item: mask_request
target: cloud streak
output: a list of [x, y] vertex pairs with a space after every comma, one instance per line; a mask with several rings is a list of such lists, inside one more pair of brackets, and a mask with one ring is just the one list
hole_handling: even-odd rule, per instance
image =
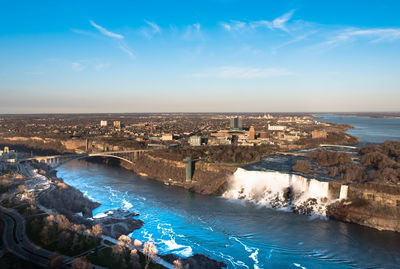
[[223, 66], [208, 71], [203, 73], [199, 73], [193, 74], [193, 77], [200, 78], [209, 78], [232, 79], [253, 79], [268, 78], [284, 76], [292, 75], [293, 73], [283, 68], [261, 68], [247, 67], [227, 66]]
[[[118, 48], [132, 59], [136, 58], [134, 53], [124, 41], [123, 39], [126, 38], [121, 34], [115, 33], [110, 31], [103, 27], [97, 24], [93, 21], [89, 19], [90, 24], [95, 28], [102, 34], [107, 37], [112, 38], [110, 39], [116, 40], [116, 43]], [[78, 30], [72, 30], [75, 32], [81, 34], [87, 34], [86, 32]], [[80, 71], [78, 66], [76, 66], [72, 68], [76, 71]]]
[[131, 59], [135, 59], [136, 58], [135, 54], [129, 47], [124, 44], [119, 44], [119, 48], [128, 55]]
[[161, 27], [158, 25], [156, 23], [145, 20], [146, 24], [150, 27], [143, 27], [141, 31], [144, 36], [148, 39], [151, 39], [154, 35], [159, 34], [161, 34]]
[[248, 25], [246, 24], [248, 23], [240, 21], [232, 20], [231, 19], [230, 23], [222, 22], [221, 25], [225, 30], [230, 32], [233, 31], [240, 31], [246, 29]]
[[186, 40], [203, 39], [203, 36], [201, 32], [201, 24], [199, 23], [195, 23], [193, 24], [187, 25], [185, 33], [183, 34], [183, 38]]
[[145, 21], [153, 30], [153, 32], [158, 33], [162, 32], [161, 31], [161, 29], [156, 23], [145, 20]]
[[266, 20], [262, 20], [246, 22], [234, 20], [231, 20], [229, 23], [225, 22], [221, 22], [220, 24], [225, 30], [230, 32], [237, 31], [241, 31], [259, 28], [266, 28], [272, 30], [281, 30], [286, 32], [290, 32], [286, 25], [287, 23], [292, 17], [294, 13], [294, 10], [291, 10], [283, 15], [274, 19], [274, 20], [270, 21]]
[[124, 39], [124, 36], [120, 34], [114, 33], [99, 25], [94, 22], [95, 21], [89, 20], [90, 24], [97, 29], [104, 35], [112, 38], [119, 39]]
[[365, 39], [372, 43], [388, 42], [392, 42], [400, 39], [400, 28], [376, 28], [364, 29], [350, 28], [341, 31], [332, 38], [328, 40], [317, 45], [317, 47], [329, 49], [329, 48], [333, 48], [346, 43], [355, 41], [359, 39]]
[[277, 18], [272, 21], [263, 20], [251, 22], [250, 25], [250, 27], [254, 28], [261, 27], [265, 27], [271, 30], [275, 30], [276, 29], [281, 30], [287, 32], [289, 31], [286, 25], [286, 24], [291, 18], [294, 12], [294, 10], [292, 10]]

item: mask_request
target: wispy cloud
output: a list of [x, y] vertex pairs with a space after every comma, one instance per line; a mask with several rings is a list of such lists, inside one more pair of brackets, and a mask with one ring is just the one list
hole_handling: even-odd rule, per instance
[[317, 45], [317, 47], [327, 49], [333, 48], [342, 44], [349, 42], [355, 41], [359, 39], [366, 39], [369, 43], [390, 42], [400, 39], [400, 28], [373, 28], [367, 29], [349, 28], [344, 30], [343, 30], [333, 36], [332, 38]]
[[220, 24], [225, 30], [230, 32], [235, 31], [241, 31], [251, 29], [255, 29], [260, 27], [267, 28], [271, 30], [277, 30], [275, 29], [281, 30], [287, 32], [289, 31], [286, 24], [292, 17], [294, 13], [294, 10], [291, 10], [283, 15], [274, 19], [274, 20], [270, 21], [266, 20], [262, 20], [246, 22], [234, 20], [232, 20], [228, 23], [229, 22], [221, 22]]
[[246, 22], [239, 21], [235, 20], [231, 20], [229, 23], [225, 22], [222, 22], [221, 25], [225, 30], [230, 31], [240, 31], [246, 29], [247, 25], [248, 26]]
[[72, 70], [72, 71], [76, 72], [80, 72], [84, 70], [90, 70], [101, 71], [111, 66], [109, 65], [111, 64], [105, 63], [103, 62], [98, 59], [80, 59], [82, 60], [77, 60], [70, 63], [69, 63]]
[[204, 37], [202, 32], [201, 31], [201, 24], [199, 23], [195, 23], [193, 24], [187, 25], [183, 35], [183, 39], [188, 40], [197, 40], [204, 41]]
[[78, 72], [83, 71], [86, 67], [87, 66], [79, 62], [73, 62], [71, 65], [71, 67], [74, 72]]
[[161, 29], [156, 23], [145, 20], [145, 21], [148, 25], [152, 27], [153, 31], [156, 33], [160, 33], [161, 31]]
[[[121, 34], [116, 33], [112, 32], [101, 26], [97, 24], [92, 20], [89, 20], [89, 23], [95, 28], [103, 35], [111, 39], [118, 48], [122, 51], [130, 57], [128, 58], [134, 59], [135, 55], [132, 49], [128, 46], [124, 40], [125, 37]], [[93, 32], [84, 31], [77, 29], [72, 29], [72, 31], [78, 34], [87, 35], [89, 36], [96, 37], [96, 34], [92, 33]], [[74, 71], [81, 71], [79, 66], [75, 65], [73, 68]]]
[[261, 68], [247, 67], [227, 66], [223, 66], [201, 73], [197, 73], [192, 75], [193, 77], [200, 78], [210, 78], [233, 79], [252, 79], [267, 78], [285, 76], [291, 75], [293, 73], [283, 68]]
[[104, 35], [112, 38], [119, 39], [123, 39], [124, 37], [124, 36], [120, 34], [114, 33], [99, 25], [94, 22], [95, 21], [89, 20], [90, 24], [97, 29]]
[[71, 29], [71, 31], [77, 34], [93, 37], [98, 37], [98, 34], [90, 31], [80, 30], [82, 29]]
[[314, 31], [307, 32], [307, 33], [296, 36], [293, 38], [285, 42], [284, 42], [277, 46], [272, 49], [272, 53], [277, 53], [277, 51], [283, 48], [291, 45], [302, 41], [305, 40], [311, 36], [317, 33], [318, 31], [316, 30], [312, 30]]
[[291, 18], [294, 12], [294, 9], [283, 15], [271, 21], [266, 20], [262, 20], [251, 22], [250, 25], [253, 28], [261, 27], [265, 27], [272, 30], [278, 29], [283, 31], [288, 32], [289, 31], [286, 25], [286, 24]]
[[119, 43], [119, 48], [128, 55], [131, 59], [135, 59], [136, 58], [135, 54], [132, 49], [131, 49], [127, 46], [126, 45], [121, 43], [120, 45]]
[[143, 27], [141, 30], [142, 33], [146, 38], [151, 39], [154, 35], [162, 33], [161, 32], [161, 27], [155, 23], [147, 20], [145, 20], [145, 21], [148, 26], [149, 27]]

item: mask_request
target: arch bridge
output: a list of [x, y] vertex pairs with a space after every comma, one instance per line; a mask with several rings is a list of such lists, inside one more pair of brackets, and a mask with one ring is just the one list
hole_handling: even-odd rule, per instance
[[125, 151], [117, 151], [101, 152], [93, 153], [71, 154], [58, 155], [48, 156], [36, 156], [19, 160], [19, 162], [34, 161], [41, 162], [39, 163], [54, 164], [55, 168], [60, 166], [68, 162], [75, 160], [83, 159], [91, 157], [105, 157], [116, 158], [127, 162], [133, 164], [133, 161], [138, 158], [141, 154], [151, 150], [129, 150]]

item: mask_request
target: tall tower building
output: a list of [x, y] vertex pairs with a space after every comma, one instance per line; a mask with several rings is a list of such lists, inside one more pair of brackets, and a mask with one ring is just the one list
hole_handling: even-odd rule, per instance
[[256, 134], [254, 126], [251, 126], [249, 130], [249, 138], [252, 140], [256, 139]]
[[231, 118], [230, 121], [230, 129], [233, 130], [241, 130], [242, 128], [242, 119], [239, 117], [234, 117], [236, 118]]

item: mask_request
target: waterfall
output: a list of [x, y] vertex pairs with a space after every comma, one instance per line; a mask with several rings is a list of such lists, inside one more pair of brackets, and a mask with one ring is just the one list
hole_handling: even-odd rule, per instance
[[330, 201], [329, 196], [329, 183], [307, 178], [297, 175], [292, 175], [287, 173], [283, 173], [275, 171], [251, 171], [240, 168], [230, 177], [227, 189], [222, 197], [233, 199], [243, 199], [259, 205], [307, 214], [315, 214], [325, 216], [326, 206]]

